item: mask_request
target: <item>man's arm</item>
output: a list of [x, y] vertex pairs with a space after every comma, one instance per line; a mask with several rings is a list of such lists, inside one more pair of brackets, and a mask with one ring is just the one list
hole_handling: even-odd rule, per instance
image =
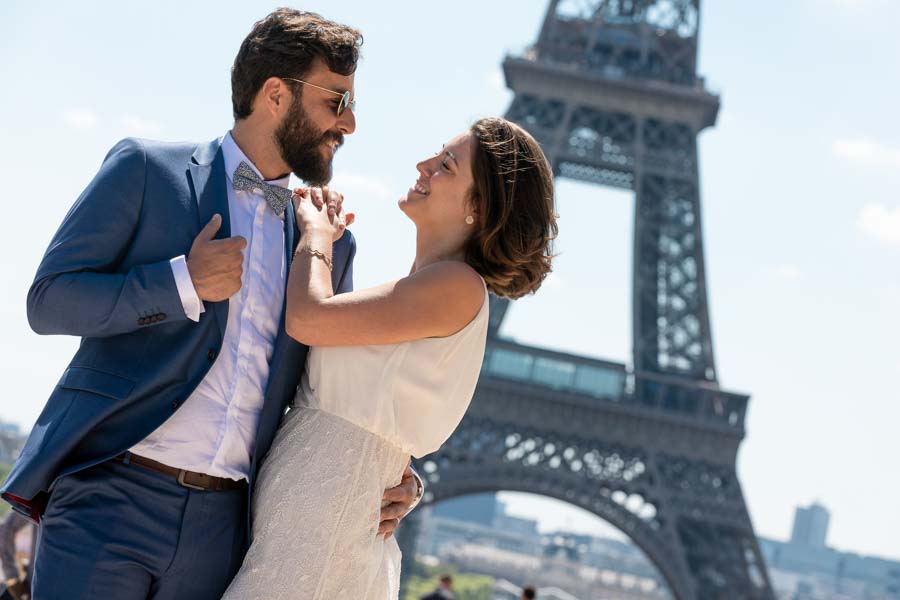
[[127, 139], [118, 143], [107, 156], [98, 173], [78, 199], [55, 235], [39, 267], [35, 280], [28, 293], [27, 306], [28, 319], [33, 331], [42, 334], [61, 334], [88, 337], [105, 337], [134, 331], [143, 327], [186, 318], [169, 260], [133, 267], [126, 273], [117, 273], [116, 269], [129, 246], [141, 215], [146, 175], [146, 154], [139, 141]]

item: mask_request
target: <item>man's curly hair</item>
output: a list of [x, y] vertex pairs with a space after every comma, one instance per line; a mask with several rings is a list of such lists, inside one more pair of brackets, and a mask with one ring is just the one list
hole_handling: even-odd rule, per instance
[[241, 45], [233, 65], [231, 74], [233, 112], [235, 119], [243, 119], [251, 114], [253, 101], [265, 81], [271, 77], [288, 77], [303, 79], [317, 58], [323, 60], [331, 71], [344, 75], [355, 73], [363, 38], [360, 32], [347, 26], [327, 20], [315, 13], [286, 8], [279, 8], [256, 23]]

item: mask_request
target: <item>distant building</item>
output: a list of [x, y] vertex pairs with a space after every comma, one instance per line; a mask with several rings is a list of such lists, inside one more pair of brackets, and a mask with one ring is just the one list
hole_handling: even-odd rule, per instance
[[494, 520], [500, 512], [499, 503], [495, 494], [491, 493], [469, 495], [440, 502], [435, 506], [434, 515], [439, 518], [465, 521], [490, 527], [494, 527]]
[[[539, 598], [572, 599], [597, 597], [636, 600], [670, 600], [671, 596], [656, 569], [637, 547], [625, 542], [563, 531], [539, 533], [537, 521], [508, 515], [502, 502], [489, 503], [484, 494], [445, 502], [422, 509], [420, 530], [416, 551], [463, 570], [516, 581], [520, 585], [527, 583], [540, 586]], [[518, 598], [519, 587], [510, 583], [509, 589], [495, 590], [496, 599]], [[495, 510], [492, 525], [483, 524], [490, 512]]]
[[830, 515], [825, 507], [814, 502], [810, 507], [797, 507], [790, 542], [759, 538], [760, 548], [768, 568], [778, 598], [793, 600], [845, 599], [876, 600], [900, 600], [900, 562], [882, 558], [863, 556], [830, 548], [825, 544]]
[[815, 549], [824, 549], [825, 545], [830, 516], [828, 510], [819, 503], [815, 502], [808, 507], [796, 507], [791, 539], [791, 543], [803, 547]]
[[534, 539], [539, 539], [538, 527], [538, 523], [534, 520], [515, 517], [501, 513], [496, 516], [494, 522], [494, 528]]
[[527, 535], [517, 532], [504, 530], [489, 526], [458, 519], [438, 517], [428, 509], [424, 509], [421, 522], [421, 528], [417, 544], [417, 552], [443, 558], [445, 553], [454, 546], [462, 544], [471, 544], [516, 553], [527, 556], [539, 556], [541, 552], [540, 537]]
[[0, 464], [9, 464], [13, 463], [24, 445], [26, 437], [17, 425], [10, 423], [0, 421]]

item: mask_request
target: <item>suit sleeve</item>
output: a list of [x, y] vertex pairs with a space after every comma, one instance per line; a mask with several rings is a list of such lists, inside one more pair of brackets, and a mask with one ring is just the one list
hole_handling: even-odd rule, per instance
[[357, 248], [355, 239], [351, 232], [346, 231], [344, 235], [348, 238], [347, 243], [349, 244], [348, 255], [343, 272], [335, 289], [335, 294], [339, 294], [353, 291], [353, 264]]
[[106, 337], [127, 333], [164, 322], [186, 319], [169, 260], [135, 266], [123, 273], [119, 266], [130, 245], [142, 211], [146, 172], [146, 153], [138, 140], [126, 139], [116, 145], [106, 157], [98, 173], [75, 203], [51, 241], [27, 296], [27, 315], [32, 329], [39, 334], [60, 334], [87, 337]]

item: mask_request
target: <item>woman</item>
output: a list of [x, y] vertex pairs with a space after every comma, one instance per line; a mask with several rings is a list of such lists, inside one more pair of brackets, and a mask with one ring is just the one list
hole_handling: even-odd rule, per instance
[[409, 277], [364, 290], [333, 296], [330, 273], [332, 241], [341, 236], [345, 223], [316, 208], [307, 192], [294, 199], [301, 237], [288, 280], [286, 328], [290, 336], [311, 347], [306, 372], [291, 411], [286, 415], [258, 479], [253, 508], [254, 540], [241, 569], [224, 598], [308, 599], [369, 598], [381, 600], [398, 598], [400, 553], [395, 540], [377, 536], [376, 527], [383, 490], [397, 484], [411, 455], [419, 457], [436, 451], [459, 424], [471, 399], [483, 359], [488, 323], [488, 291], [511, 299], [536, 291], [551, 268], [551, 243], [557, 231], [553, 206], [552, 174], [538, 143], [519, 126], [500, 118], [486, 118], [449, 142], [439, 154], [416, 165], [421, 176], [398, 205], [417, 228], [416, 258]]

